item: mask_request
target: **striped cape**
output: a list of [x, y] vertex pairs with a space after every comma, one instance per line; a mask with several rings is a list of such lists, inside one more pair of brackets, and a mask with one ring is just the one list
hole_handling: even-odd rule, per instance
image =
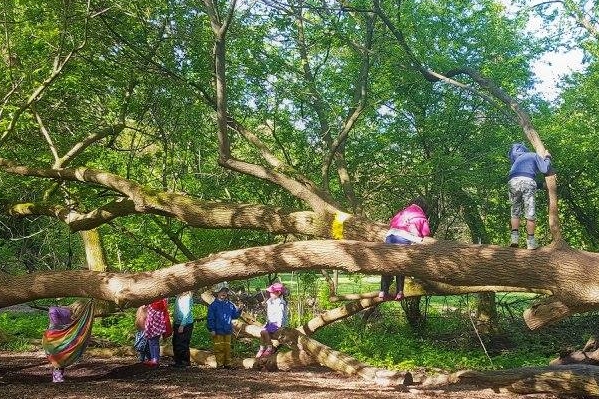
[[42, 345], [49, 361], [55, 368], [63, 368], [74, 363], [81, 357], [87, 346], [91, 333], [93, 321], [93, 301], [89, 300], [79, 318], [67, 326], [61, 329], [49, 329], [45, 331], [42, 340]]

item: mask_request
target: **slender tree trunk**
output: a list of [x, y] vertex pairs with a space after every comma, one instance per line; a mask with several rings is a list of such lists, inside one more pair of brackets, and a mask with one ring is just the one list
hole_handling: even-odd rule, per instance
[[494, 335], [499, 331], [498, 316], [496, 306], [496, 296], [494, 292], [487, 292], [478, 294], [477, 308], [475, 317], [476, 321], [476, 326], [480, 334], [487, 335]]
[[100, 233], [96, 228], [91, 230], [81, 231], [79, 233], [82, 239], [84, 246], [86, 257], [86, 265], [89, 270], [94, 271], [107, 271], [108, 268]]
[[[475, 244], [490, 244], [490, 239], [479, 211], [478, 205], [464, 190], [457, 190], [456, 195], [457, 203], [454, 205], [463, 210], [464, 219], [469, 229], [472, 242]], [[493, 335], [499, 332], [499, 323], [496, 305], [496, 297], [494, 292], [486, 292], [476, 295], [478, 297], [475, 316], [477, 328], [479, 333], [485, 335]]]
[[405, 313], [407, 321], [412, 328], [417, 328], [421, 326], [425, 321], [420, 305], [421, 300], [422, 296], [418, 296], [414, 297], [407, 297], [400, 303]]

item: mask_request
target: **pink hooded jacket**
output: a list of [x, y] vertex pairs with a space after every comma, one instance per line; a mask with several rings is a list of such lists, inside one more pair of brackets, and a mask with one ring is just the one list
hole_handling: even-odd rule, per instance
[[417, 205], [411, 204], [393, 217], [390, 222], [390, 230], [389, 234], [395, 234], [394, 230], [402, 235], [401, 232], [406, 232], [413, 236], [422, 238], [430, 235], [430, 229], [427, 217], [423, 210]]

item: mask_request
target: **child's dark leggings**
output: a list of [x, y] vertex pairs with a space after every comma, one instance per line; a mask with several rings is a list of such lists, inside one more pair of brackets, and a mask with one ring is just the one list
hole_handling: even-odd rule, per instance
[[173, 347], [173, 359], [175, 364], [180, 365], [190, 365], [190, 342], [194, 326], [192, 322], [191, 324], [184, 325], [183, 332], [179, 333], [180, 324], [174, 324], [173, 327], [172, 343]]
[[[381, 291], [387, 294], [389, 294], [389, 290], [394, 276], [392, 275], [385, 275], [381, 276]], [[403, 290], [405, 280], [405, 276], [403, 275], [397, 275], [395, 276], [396, 284], [396, 289], [398, 292]]]

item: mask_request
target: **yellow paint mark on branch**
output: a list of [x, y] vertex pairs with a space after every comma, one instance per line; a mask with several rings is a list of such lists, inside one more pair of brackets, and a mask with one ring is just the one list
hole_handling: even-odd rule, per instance
[[337, 239], [343, 239], [344, 237], [343, 227], [344, 221], [348, 219], [352, 215], [342, 212], [336, 212], [333, 220], [331, 230], [331, 234], [332, 238]]

